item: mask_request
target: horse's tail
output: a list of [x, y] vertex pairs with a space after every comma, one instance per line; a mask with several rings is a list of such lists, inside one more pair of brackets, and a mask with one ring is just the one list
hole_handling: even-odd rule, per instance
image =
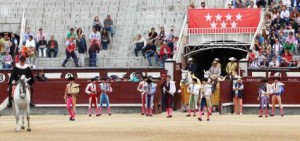
[[1, 103], [0, 107], [0, 111], [4, 110], [7, 106], [9, 102], [9, 98], [7, 98]]

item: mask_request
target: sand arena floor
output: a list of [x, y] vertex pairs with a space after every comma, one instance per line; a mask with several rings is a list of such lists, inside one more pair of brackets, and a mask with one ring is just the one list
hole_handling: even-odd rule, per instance
[[165, 114], [156, 115], [152, 117], [147, 117], [136, 114], [115, 114], [110, 117], [107, 115], [103, 115], [100, 117], [89, 117], [85, 115], [79, 115], [74, 122], [68, 121], [68, 116], [64, 115], [33, 115], [31, 118], [31, 124], [32, 132], [28, 132], [25, 130], [19, 133], [15, 133], [15, 118], [12, 116], [0, 116], [0, 140], [3, 141], [84, 141], [162, 141], [182, 141], [186, 140], [191, 141], [300, 141], [300, 116], [288, 116], [282, 117], [278, 116], [266, 118], [259, 118], [255, 115], [213, 115], [210, 122], [205, 121], [199, 122], [196, 117], [185, 117], [185, 114], [176, 112], [172, 119], [167, 119]]

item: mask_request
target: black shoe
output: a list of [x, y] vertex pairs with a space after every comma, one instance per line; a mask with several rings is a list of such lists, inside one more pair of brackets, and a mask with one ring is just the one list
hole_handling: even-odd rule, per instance
[[285, 116], [283, 115], [285, 114], [281, 114], [281, 117]]
[[87, 116], [91, 117], [93, 115], [90, 114]]
[[269, 115], [272, 117], [275, 115], [273, 114]]
[[7, 107], [12, 107], [12, 102], [9, 101], [7, 105]]
[[78, 65], [74, 66], [77, 67], [81, 67]]
[[69, 120], [72, 121], [72, 117], [70, 117]]
[[261, 115], [257, 116], [261, 118], [263, 116]]
[[141, 115], [144, 115], [144, 113], [141, 113]]
[[196, 117], [195, 113], [193, 116], [194, 117]]
[[101, 114], [97, 114], [96, 116], [99, 117], [97, 116], [101, 116]]
[[207, 121], [210, 121], [210, 119], [207, 119]]
[[65, 65], [62, 65], [62, 67], [65, 67]]
[[192, 115], [189, 114], [185, 116], [189, 117]]
[[202, 121], [202, 118], [199, 117], [198, 120], [201, 121]]
[[36, 105], [31, 102], [30, 105], [31, 107], [35, 107]]
[[265, 115], [265, 118], [268, 118], [268, 115]]

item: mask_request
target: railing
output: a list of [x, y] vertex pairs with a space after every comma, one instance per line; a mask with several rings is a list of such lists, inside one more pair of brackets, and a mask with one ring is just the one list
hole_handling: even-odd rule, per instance
[[21, 18], [23, 15], [24, 8], [22, 6], [8, 5], [1, 5], [0, 8], [0, 18]]
[[177, 62], [180, 62], [181, 60], [181, 53], [183, 53], [185, 45], [186, 45], [186, 38], [188, 25], [187, 22], [187, 13], [184, 18], [182, 27], [180, 33], [178, 37], [179, 37], [178, 41], [176, 45], [177, 48], [174, 54], [173, 59], [174, 60]]
[[188, 40], [189, 40], [188, 44], [192, 46], [193, 45], [201, 45], [206, 43], [215, 44], [221, 44], [219, 43], [225, 44], [232, 44], [232, 42], [235, 44], [244, 43], [248, 43], [253, 39], [254, 31], [255, 33], [257, 27], [241, 27], [237, 28], [219, 28], [215, 29], [209, 28], [192, 28], [188, 29]]
[[[260, 31], [261, 31], [263, 24], [265, 20], [265, 15], [264, 17], [265, 13], [265, 12], [262, 8], [261, 10], [261, 15], [259, 24], [253, 37], [251, 44], [250, 49], [253, 49], [255, 42], [255, 38]], [[248, 58], [248, 54], [246, 58], [247, 60]]]

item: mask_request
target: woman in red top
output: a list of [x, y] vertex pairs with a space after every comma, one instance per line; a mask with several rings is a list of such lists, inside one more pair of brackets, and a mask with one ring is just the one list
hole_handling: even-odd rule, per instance
[[164, 40], [163, 44], [160, 49], [160, 55], [161, 63], [161, 67], [164, 67], [164, 63], [166, 59], [170, 58], [171, 50], [167, 45], [167, 44]]
[[284, 54], [282, 56], [282, 62], [280, 66], [283, 67], [288, 67], [291, 63], [293, 56], [289, 51], [290, 50], [285, 49], [284, 52]]

